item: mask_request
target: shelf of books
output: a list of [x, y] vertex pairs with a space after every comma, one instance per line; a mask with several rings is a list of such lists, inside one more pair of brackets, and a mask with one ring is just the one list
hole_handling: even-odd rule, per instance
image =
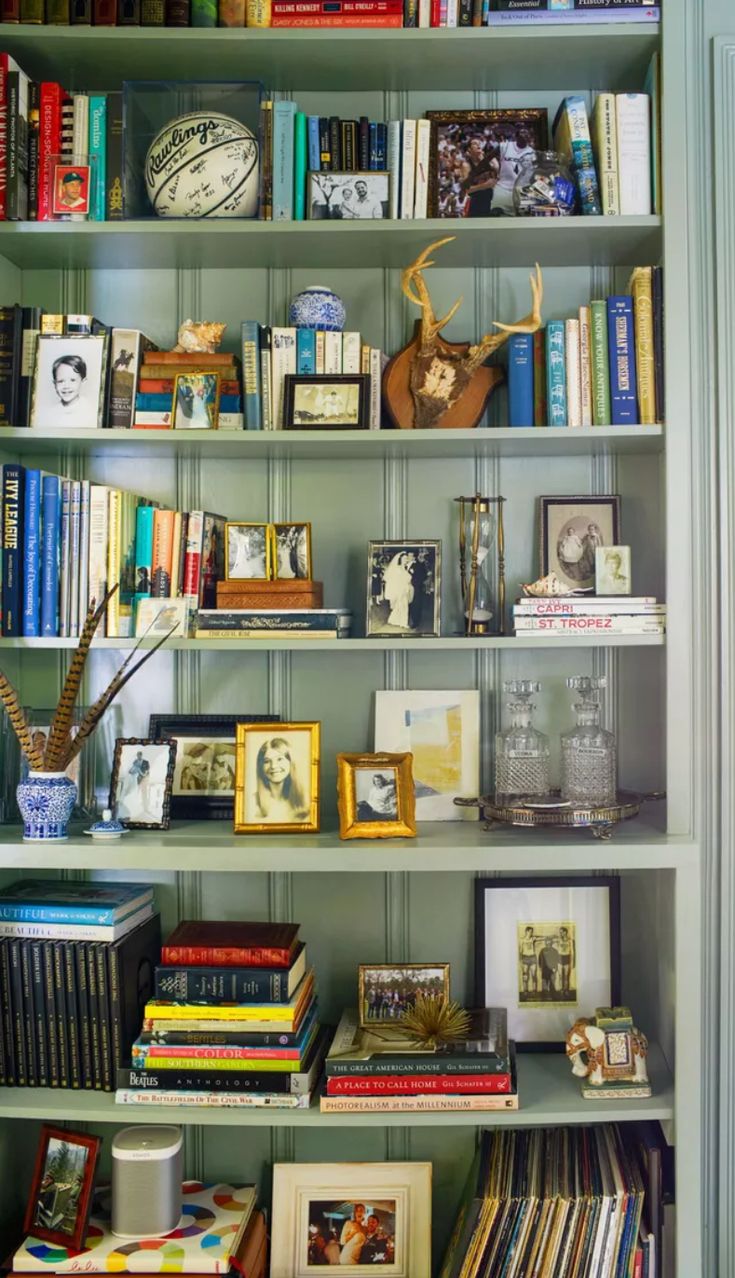
[[[220, 638], [187, 639], [175, 636], [167, 641], [168, 650], [193, 653], [208, 651], [235, 651], [239, 653], [296, 652], [306, 654], [324, 652], [345, 654], [402, 652], [408, 654], [443, 652], [517, 651], [523, 649], [563, 649], [646, 647], [663, 648], [666, 641], [665, 633], [617, 633], [613, 629], [608, 633], [589, 634], [526, 633], [507, 636], [444, 636], [413, 641], [400, 638], [313, 638], [313, 632], [293, 639], [279, 638], [234, 638], [228, 634]], [[15, 649], [33, 652], [72, 650], [77, 647], [78, 638], [4, 638], [0, 638], [0, 652]], [[153, 646], [158, 640], [121, 637], [94, 640], [92, 649], [122, 651]]]

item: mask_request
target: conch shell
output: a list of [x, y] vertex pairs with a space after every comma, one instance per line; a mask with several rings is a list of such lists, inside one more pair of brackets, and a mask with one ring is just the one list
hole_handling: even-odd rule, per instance
[[174, 348], [175, 352], [198, 353], [215, 353], [220, 344], [227, 325], [221, 322], [195, 321], [187, 319], [179, 327], [177, 344]]
[[524, 595], [533, 597], [544, 598], [582, 594], [582, 591], [565, 587], [553, 570], [552, 572], [530, 584], [522, 584], [522, 590]]

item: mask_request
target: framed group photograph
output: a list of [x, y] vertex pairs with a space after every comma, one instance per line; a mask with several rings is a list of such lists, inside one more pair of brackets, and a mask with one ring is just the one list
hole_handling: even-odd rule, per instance
[[477, 690], [445, 691], [423, 690], [379, 691], [375, 695], [375, 750], [411, 752], [417, 821], [445, 821], [478, 820], [478, 809], [456, 806], [455, 798], [474, 798], [480, 794], [480, 699]]
[[614, 1006], [620, 1004], [620, 904], [619, 879], [604, 877], [481, 879], [476, 882], [476, 1004], [482, 1007], [507, 1007], [509, 1037], [515, 1040], [519, 1050], [563, 1051], [565, 1035], [574, 1021], [599, 1006]]
[[284, 429], [326, 429], [341, 430], [369, 428], [370, 405], [370, 378], [368, 374], [287, 374], [284, 380]]
[[96, 1166], [101, 1141], [95, 1136], [45, 1125], [41, 1129], [32, 1182], [24, 1222], [24, 1232], [28, 1236], [77, 1251], [84, 1247], [91, 1208]]
[[276, 715], [152, 714], [149, 721], [149, 738], [153, 740], [165, 739], [175, 741], [176, 753], [171, 795], [171, 816], [175, 819], [200, 820], [204, 819], [232, 821], [234, 812], [235, 776], [235, 746], [236, 726], [238, 722], [277, 723]]
[[545, 108], [495, 108], [489, 109], [426, 112], [431, 124], [431, 151], [429, 181], [430, 216], [444, 218], [514, 216], [513, 190], [521, 169], [548, 145], [548, 114]]
[[418, 995], [439, 997], [450, 1001], [450, 964], [423, 964], [394, 964], [360, 965], [358, 972], [359, 1004], [359, 1023], [362, 1028], [370, 1028], [379, 1025], [396, 1025], [404, 1015], [413, 1009]]
[[41, 334], [37, 339], [30, 426], [41, 429], [54, 429], [64, 427], [72, 429], [95, 429], [102, 425], [108, 340], [106, 335], [78, 335], [64, 336]]
[[344, 220], [383, 219], [389, 216], [390, 181], [392, 176], [387, 172], [331, 172], [312, 172], [308, 174], [307, 208], [309, 218], [313, 220]]
[[168, 829], [170, 824], [170, 806], [176, 755], [176, 742], [172, 740], [130, 739], [117, 738], [115, 747], [108, 805], [118, 820], [129, 828], [152, 829]]
[[252, 523], [234, 521], [225, 523], [225, 580], [268, 580], [271, 576], [271, 563], [270, 526], [266, 523]]
[[337, 782], [340, 835], [341, 839], [415, 837], [416, 833], [414, 793], [410, 753], [368, 753], [364, 754], [337, 754]]
[[220, 391], [220, 374], [216, 372], [204, 371], [180, 373], [175, 377], [173, 403], [174, 416], [173, 423], [175, 429], [195, 429], [212, 430], [217, 428], [218, 422]]
[[596, 571], [596, 553], [599, 548], [617, 546], [620, 541], [620, 495], [584, 496], [540, 496], [540, 576], [545, 576], [553, 571], [568, 590], [595, 593]]
[[431, 1164], [418, 1162], [358, 1163], [307, 1163], [275, 1164], [273, 1168], [273, 1213], [270, 1278], [314, 1278], [338, 1265], [341, 1274], [355, 1278], [372, 1265], [388, 1278], [431, 1278]]
[[368, 637], [392, 636], [415, 637], [434, 637], [440, 634], [441, 602], [441, 542], [432, 540], [406, 542], [375, 540], [368, 545], [368, 589], [366, 631]]
[[272, 574], [275, 579], [289, 579], [312, 580], [311, 523], [305, 523], [276, 523], [272, 525], [272, 541], [271, 562]]
[[235, 833], [271, 832], [276, 833], [317, 833], [319, 829], [319, 800], [320, 724], [316, 722], [262, 723], [237, 723], [236, 728], [236, 758], [234, 824]]

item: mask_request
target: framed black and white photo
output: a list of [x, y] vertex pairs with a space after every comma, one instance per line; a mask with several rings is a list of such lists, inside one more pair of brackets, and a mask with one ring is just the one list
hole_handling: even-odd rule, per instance
[[595, 587], [597, 595], [630, 595], [632, 591], [631, 556], [631, 547], [613, 545], [596, 548], [596, 574]]
[[271, 577], [270, 562], [270, 539], [269, 524], [262, 523], [228, 522], [225, 526], [225, 574], [227, 580], [267, 580]]
[[168, 829], [170, 822], [170, 806], [176, 754], [176, 742], [172, 740], [128, 739], [117, 738], [115, 748], [109, 800], [109, 806], [119, 821], [129, 828], [154, 829]]
[[289, 374], [285, 376], [284, 397], [284, 430], [327, 429], [340, 430], [369, 428], [370, 403], [370, 377], [366, 374], [333, 374], [323, 375]]
[[438, 636], [440, 632], [441, 542], [432, 540], [405, 542], [378, 540], [369, 542], [368, 554], [367, 611], [366, 633], [368, 637], [390, 636], [421, 637]]
[[174, 420], [173, 424], [175, 429], [200, 429], [211, 430], [217, 428], [218, 422], [220, 391], [220, 374], [215, 372], [203, 371], [181, 373], [176, 376], [173, 397]]
[[235, 774], [235, 735], [237, 722], [278, 722], [278, 716], [261, 714], [239, 715], [195, 714], [151, 714], [149, 722], [149, 739], [171, 739], [177, 745], [171, 797], [171, 816], [175, 819], [199, 820], [204, 819], [233, 821]]
[[309, 218], [319, 220], [331, 219], [346, 220], [378, 219], [387, 218], [389, 214], [390, 174], [386, 172], [310, 172], [308, 178], [307, 205]]
[[548, 114], [545, 108], [493, 108], [426, 112], [432, 128], [429, 182], [429, 199], [430, 215], [440, 218], [514, 216], [513, 188], [523, 166], [535, 158], [537, 151], [546, 150], [548, 135]]
[[507, 1007], [509, 1037], [515, 1040], [519, 1050], [563, 1051], [565, 1034], [575, 1020], [601, 1006], [617, 1006], [620, 1002], [620, 909], [619, 880], [613, 877], [528, 878], [478, 879], [475, 889], [476, 924], [475, 941], [477, 1007]]
[[416, 836], [415, 805], [412, 770], [412, 757], [410, 753], [373, 753], [359, 754], [337, 754], [337, 780], [338, 810], [341, 839], [411, 838]]
[[106, 335], [82, 335], [62, 336], [43, 334], [38, 337], [37, 343], [30, 425], [40, 429], [52, 429], [65, 427], [72, 429], [95, 429], [102, 425], [108, 340]]
[[236, 762], [234, 827], [235, 833], [318, 833], [319, 827], [320, 722], [293, 722], [276, 724], [238, 723], [236, 727]]
[[271, 567], [274, 579], [291, 579], [312, 580], [311, 523], [274, 523], [272, 529]]
[[596, 563], [596, 551], [602, 547], [617, 546], [620, 541], [620, 497], [616, 495], [584, 495], [580, 496], [540, 496], [540, 576], [545, 576], [553, 571], [569, 591], [595, 593]]

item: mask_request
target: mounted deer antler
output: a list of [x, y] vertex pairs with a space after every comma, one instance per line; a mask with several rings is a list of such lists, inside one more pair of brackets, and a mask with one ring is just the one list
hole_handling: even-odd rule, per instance
[[[486, 360], [500, 348], [512, 333], [533, 333], [542, 326], [541, 310], [543, 283], [539, 265], [531, 276], [532, 310], [523, 320], [509, 325], [493, 322], [499, 332], [487, 334], [476, 344], [446, 342], [439, 334], [457, 312], [463, 299], [459, 298], [441, 320], [436, 318], [423, 272], [433, 265], [430, 254], [455, 238], [446, 237], [429, 245], [402, 274], [401, 285], [405, 297], [422, 310], [414, 339], [394, 357], [386, 370], [383, 389], [386, 404], [395, 424], [401, 428], [452, 427], [474, 427], [480, 419], [491, 391], [504, 379], [501, 368], [486, 366]], [[451, 409], [450, 420], [444, 420]]]

